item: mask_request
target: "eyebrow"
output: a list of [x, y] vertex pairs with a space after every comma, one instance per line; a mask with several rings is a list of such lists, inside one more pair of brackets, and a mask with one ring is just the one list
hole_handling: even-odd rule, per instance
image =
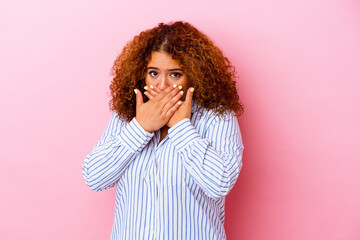
[[[180, 68], [175, 68], [173, 69], [168, 69], [168, 71], [184, 71]], [[147, 70], [152, 69], [159, 70], [159, 68], [153, 67], [148, 67]]]

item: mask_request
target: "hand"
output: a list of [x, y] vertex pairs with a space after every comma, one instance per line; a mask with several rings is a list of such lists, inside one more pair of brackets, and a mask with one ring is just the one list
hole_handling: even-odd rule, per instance
[[[172, 116], [169, 120], [166, 125], [170, 128], [176, 124], [177, 123], [186, 118], [190, 118], [191, 116], [191, 106], [193, 95], [194, 88], [192, 87], [187, 90], [187, 92], [185, 100]], [[149, 86], [151, 87], [145, 87], [146, 91], [147, 90], [144, 94], [150, 99], [152, 99], [156, 97], [160, 92], [161, 94], [161, 90], [156, 87]]]
[[150, 98], [148, 102], [144, 103], [142, 93], [137, 89], [134, 90], [136, 95], [136, 119], [138, 123], [142, 126], [145, 131], [150, 132], [156, 131], [168, 123], [170, 119], [179, 107], [180, 107], [181, 101], [179, 101], [183, 93], [175, 86], [171, 86], [160, 92], [154, 97]]
[[191, 115], [191, 111], [193, 94], [194, 88], [192, 87], [188, 89], [187, 92], [185, 100], [175, 112], [170, 119], [167, 124], [168, 127], [170, 128], [182, 120], [186, 118], [189, 118], [190, 120]]

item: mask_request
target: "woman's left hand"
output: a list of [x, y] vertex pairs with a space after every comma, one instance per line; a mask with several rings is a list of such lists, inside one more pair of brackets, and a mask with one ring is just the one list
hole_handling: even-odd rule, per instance
[[[181, 105], [176, 111], [170, 119], [166, 125], [170, 128], [182, 120], [186, 118], [190, 118], [191, 117], [191, 113], [192, 101], [194, 89], [195, 88], [191, 87], [187, 90], [185, 101], [181, 103]], [[150, 99], [151, 99], [157, 95], [161, 90], [156, 87], [151, 88], [147, 86], [146, 90], [147, 90], [144, 94]]]

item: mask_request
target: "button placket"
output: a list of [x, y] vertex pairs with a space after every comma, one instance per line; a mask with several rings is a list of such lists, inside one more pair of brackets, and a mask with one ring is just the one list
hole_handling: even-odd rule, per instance
[[159, 221], [160, 215], [160, 207], [159, 203], [160, 189], [160, 169], [159, 171], [160, 165], [160, 157], [159, 155], [161, 151], [160, 149], [163, 147], [164, 142], [166, 142], [168, 136], [166, 136], [160, 143], [160, 131], [155, 132], [156, 137], [156, 141], [153, 152], [154, 154], [154, 160], [155, 172], [153, 178], [155, 193], [154, 205], [155, 213], [155, 218], [153, 230], [154, 234], [154, 239], [157, 239], [159, 234], [160, 225]]
[[155, 148], [155, 157], [156, 167], [154, 179], [155, 191], [155, 203], [154, 201], [155, 207], [155, 221], [154, 228], [155, 238], [156, 240], [158, 236], [159, 220], [159, 166], [158, 168], [159, 164], [158, 159], [159, 159], [157, 155], [158, 153]]

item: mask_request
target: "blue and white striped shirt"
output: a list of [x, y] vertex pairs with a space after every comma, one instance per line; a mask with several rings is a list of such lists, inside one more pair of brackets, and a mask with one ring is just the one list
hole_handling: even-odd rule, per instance
[[205, 240], [216, 239], [226, 239], [224, 224], [225, 197], [234, 185], [242, 166], [242, 158], [243, 146], [241, 135], [236, 116], [230, 113], [221, 116], [200, 108], [193, 100], [191, 119], [184, 119], [168, 130], [168, 134], [160, 143], [160, 130], [150, 133], [146, 132], [135, 119], [129, 122], [120, 121], [117, 114], [113, 114], [102, 136], [94, 148], [87, 156], [83, 164], [83, 174], [85, 181], [92, 190], [100, 191], [113, 187], [117, 182], [116, 191], [114, 221], [111, 236], [111, 240], [124, 239], [187, 239]]

